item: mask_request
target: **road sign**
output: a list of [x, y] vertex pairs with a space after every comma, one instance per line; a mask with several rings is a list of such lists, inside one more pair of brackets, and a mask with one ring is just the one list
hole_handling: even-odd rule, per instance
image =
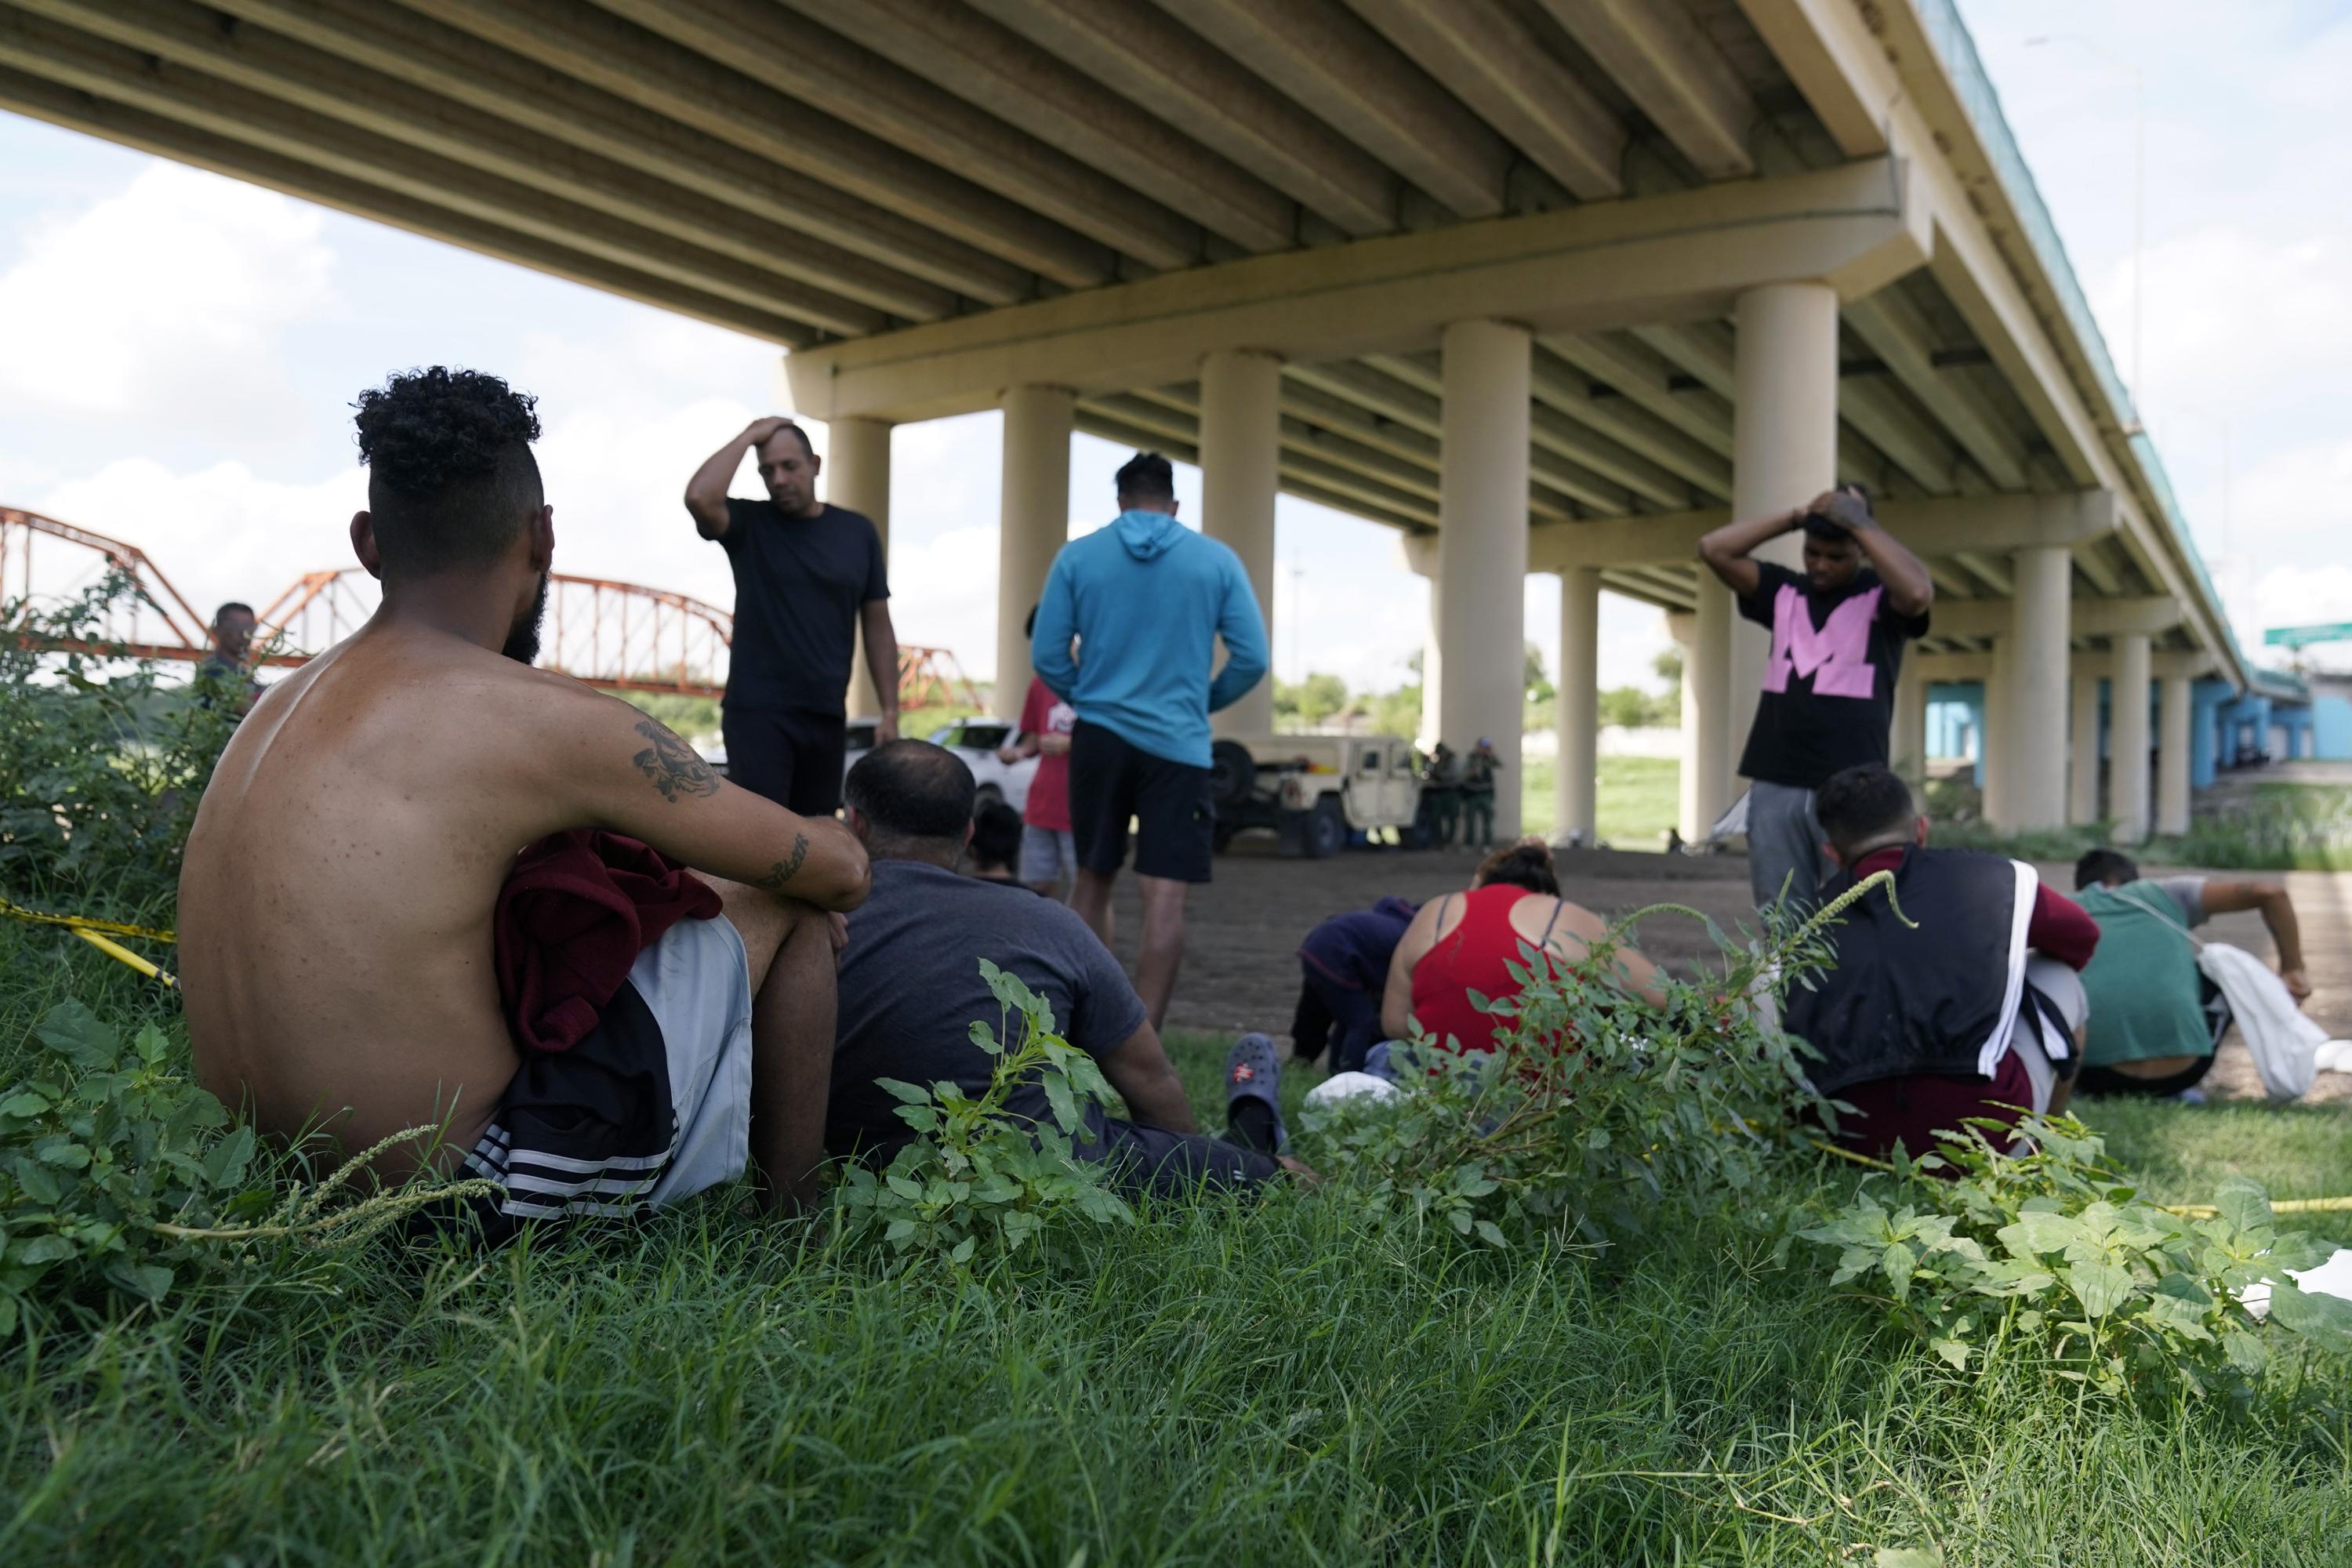
[[2273, 628], [2264, 632], [2264, 645], [2299, 648], [2309, 645], [2352, 640], [2352, 622]]

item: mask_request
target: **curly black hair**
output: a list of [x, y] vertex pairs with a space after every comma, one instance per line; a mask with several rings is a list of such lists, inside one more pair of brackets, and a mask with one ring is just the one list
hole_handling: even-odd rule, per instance
[[387, 574], [416, 576], [492, 561], [507, 550], [542, 500], [540, 474], [529, 447], [542, 433], [532, 395], [517, 392], [499, 377], [475, 371], [437, 365], [394, 374], [382, 387], [363, 391], [353, 402], [360, 459], [370, 470], [369, 500]]

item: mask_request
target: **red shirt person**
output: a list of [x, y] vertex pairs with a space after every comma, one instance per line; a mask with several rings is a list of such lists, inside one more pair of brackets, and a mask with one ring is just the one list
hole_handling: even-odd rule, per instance
[[[1041, 894], [1060, 899], [1077, 868], [1070, 805], [1069, 751], [1076, 717], [1075, 709], [1033, 676], [1019, 720], [1019, 733], [997, 753], [1008, 764], [1034, 755], [1039, 759], [1024, 807], [1018, 879]], [[1027, 625], [1033, 637], [1036, 613], [1033, 606]]]
[[[1410, 1038], [1417, 1024], [1442, 1048], [1467, 1053], [1494, 1050], [1498, 1019], [1471, 1004], [1471, 991], [1495, 1000], [1517, 994], [1520, 988], [1507, 966], [1523, 964], [1522, 944], [1536, 947], [1564, 965], [1581, 962], [1589, 943], [1605, 934], [1606, 925], [1595, 913], [1562, 898], [1550, 850], [1538, 838], [1497, 849], [1480, 864], [1470, 889], [1433, 900], [1421, 907], [1391, 955], [1381, 1010], [1382, 1028], [1391, 1038]], [[1631, 948], [1618, 948], [1614, 956], [1624, 989], [1654, 1002], [1662, 1000], [1654, 963]]]

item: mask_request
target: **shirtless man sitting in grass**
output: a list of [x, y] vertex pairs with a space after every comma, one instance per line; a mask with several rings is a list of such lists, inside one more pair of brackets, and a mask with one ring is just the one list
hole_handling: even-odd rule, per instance
[[[555, 537], [530, 443], [541, 433], [530, 400], [490, 375], [438, 367], [397, 375], [356, 403], [369, 504], [349, 528], [359, 563], [383, 583], [383, 605], [363, 627], [267, 691], [218, 762], [187, 847], [180, 890], [182, 977], [197, 1079], [267, 1132], [289, 1140], [322, 1134], [349, 1153], [420, 1124], [441, 1130], [382, 1154], [377, 1173], [396, 1181], [422, 1164], [496, 1182], [495, 1222], [639, 1211], [741, 1174], [748, 1151], [771, 1207], [804, 1198], [822, 1152], [834, 1021], [836, 919], [867, 893], [866, 853], [838, 823], [807, 819], [723, 781], [677, 736], [633, 708], [559, 674], [532, 668]], [[703, 875], [724, 903], [720, 918], [681, 920], [642, 953], [593, 1032], [562, 1053], [519, 1050], [493, 973], [493, 912], [519, 850], [547, 835], [582, 827], [625, 834]]]

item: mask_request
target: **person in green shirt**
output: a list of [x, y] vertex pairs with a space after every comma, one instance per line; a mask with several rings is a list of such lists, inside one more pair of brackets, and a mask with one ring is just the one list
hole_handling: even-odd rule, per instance
[[2231, 1021], [2228, 1008], [2197, 966], [2198, 942], [2188, 934], [2213, 914], [2259, 910], [2275, 944], [2282, 980], [2298, 1003], [2310, 995], [2295, 910], [2284, 886], [2275, 880], [2181, 876], [2145, 879], [2131, 858], [2109, 848], [2083, 855], [2074, 870], [2078, 901], [2102, 929], [2098, 950], [2081, 977], [2090, 1003], [2085, 1057], [2078, 1088], [2085, 1093], [2171, 1096], [2193, 1089], [2210, 1070], [2221, 1036]]

